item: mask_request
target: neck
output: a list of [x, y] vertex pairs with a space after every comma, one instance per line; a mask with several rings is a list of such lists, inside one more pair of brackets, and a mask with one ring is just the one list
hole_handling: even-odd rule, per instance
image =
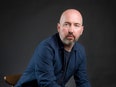
[[72, 48], [74, 45], [75, 44], [71, 45], [64, 45], [64, 49], [69, 52], [71, 52]]

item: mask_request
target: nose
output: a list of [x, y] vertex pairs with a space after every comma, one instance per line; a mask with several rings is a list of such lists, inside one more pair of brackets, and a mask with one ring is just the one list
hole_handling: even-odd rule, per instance
[[69, 33], [73, 33], [74, 29], [74, 26], [72, 26], [74, 25], [70, 26], [69, 31]]

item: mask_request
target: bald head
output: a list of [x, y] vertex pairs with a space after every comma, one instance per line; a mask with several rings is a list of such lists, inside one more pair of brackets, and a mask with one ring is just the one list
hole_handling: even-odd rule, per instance
[[75, 15], [76, 20], [79, 20], [81, 25], [82, 25], [83, 21], [82, 15], [81, 14], [78, 10], [74, 9], [68, 9], [66, 10], [62, 13], [62, 14], [60, 18], [60, 22], [59, 20], [60, 24], [64, 19], [69, 17], [72, 16], [74, 17]]
[[83, 32], [82, 18], [81, 14], [78, 10], [74, 9], [67, 9], [69, 10], [65, 10], [62, 14], [59, 22], [57, 26], [57, 27], [59, 34], [60, 37], [62, 41], [65, 45], [67, 47], [68, 45], [70, 49], [79, 38], [82, 34]]

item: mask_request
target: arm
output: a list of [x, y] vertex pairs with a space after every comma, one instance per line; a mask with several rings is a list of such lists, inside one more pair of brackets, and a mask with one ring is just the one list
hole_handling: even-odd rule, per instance
[[76, 87], [91, 87], [89, 82], [88, 79], [87, 75], [86, 62], [86, 57], [85, 50], [83, 49], [81, 49], [79, 55], [80, 53], [80, 58], [79, 56], [80, 60], [80, 63], [77, 70], [76, 71], [74, 75], [74, 78], [76, 83]]
[[48, 46], [43, 46], [43, 45], [38, 48], [40, 49], [37, 49], [37, 54], [36, 52], [37, 56], [35, 59], [35, 74], [40, 87], [61, 87], [61, 86], [57, 84], [55, 75], [54, 74], [53, 59], [54, 54], [52, 49]]

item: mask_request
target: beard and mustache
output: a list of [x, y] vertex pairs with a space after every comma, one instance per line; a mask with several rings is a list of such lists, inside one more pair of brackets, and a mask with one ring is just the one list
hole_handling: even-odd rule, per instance
[[75, 39], [77, 38], [72, 34], [74, 33], [68, 33], [63, 39], [62, 37], [62, 42], [66, 45], [74, 45], [74, 43], [79, 39]]

